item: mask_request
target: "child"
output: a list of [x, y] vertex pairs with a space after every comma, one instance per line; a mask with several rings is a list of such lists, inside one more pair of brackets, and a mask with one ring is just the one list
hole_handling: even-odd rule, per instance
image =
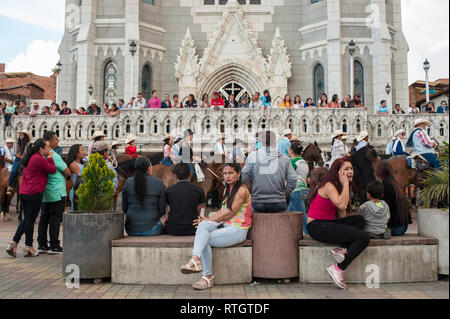
[[391, 235], [390, 229], [388, 229], [387, 225], [390, 219], [390, 212], [389, 207], [386, 202], [382, 200], [384, 193], [383, 183], [376, 181], [369, 184], [368, 187], [367, 197], [369, 200], [360, 207], [360, 215], [363, 216], [366, 222], [366, 226], [365, 231], [369, 234], [370, 238], [375, 239], [390, 239]]
[[140, 157], [137, 155], [137, 147], [135, 142], [136, 138], [135, 136], [130, 134], [127, 138], [126, 143], [127, 145], [126, 150], [126, 154], [130, 155], [132, 158], [136, 158]]

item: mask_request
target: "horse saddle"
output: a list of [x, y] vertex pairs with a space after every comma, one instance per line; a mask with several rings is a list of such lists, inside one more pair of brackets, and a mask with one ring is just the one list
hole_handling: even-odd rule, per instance
[[427, 170], [431, 168], [431, 166], [427, 160], [422, 156], [420, 154], [416, 154], [406, 158], [407, 162], [409, 167], [416, 171], [420, 171]]

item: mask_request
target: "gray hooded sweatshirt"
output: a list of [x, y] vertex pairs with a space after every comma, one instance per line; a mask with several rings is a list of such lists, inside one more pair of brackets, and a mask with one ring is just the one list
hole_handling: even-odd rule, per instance
[[286, 201], [286, 194], [291, 192], [295, 189], [297, 182], [297, 175], [291, 163], [290, 159], [275, 148], [262, 148], [259, 150], [251, 153], [248, 157], [245, 165], [242, 171], [242, 182], [249, 185], [251, 180], [252, 198], [253, 202], [262, 203], [280, 203]]
[[387, 230], [387, 225], [390, 219], [390, 212], [388, 204], [384, 200], [377, 204], [372, 201], [368, 201], [360, 206], [360, 215], [363, 216], [366, 222], [366, 226], [365, 231], [372, 234], [377, 235], [383, 234]]

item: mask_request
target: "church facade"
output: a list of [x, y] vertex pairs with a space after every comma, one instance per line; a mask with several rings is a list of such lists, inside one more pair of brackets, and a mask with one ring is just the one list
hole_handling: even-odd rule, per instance
[[[301, 96], [303, 101], [310, 97], [315, 101], [325, 92], [330, 100], [333, 94], [338, 94], [341, 99], [351, 92], [350, 65], [353, 60], [353, 92], [361, 95], [371, 114], [382, 99], [387, 100], [389, 105], [400, 103], [403, 107], [408, 105], [408, 70], [407, 59], [408, 45], [402, 31], [401, 0], [66, 0], [66, 29], [59, 51], [63, 67], [58, 80], [59, 100], [67, 100], [72, 107], [86, 106], [92, 98], [99, 104], [116, 102], [121, 98], [126, 101], [140, 92], [148, 99], [153, 90], [158, 90], [160, 98], [164, 94], [179, 94], [182, 101], [191, 93], [200, 101], [202, 95], [220, 91], [225, 97], [233, 93], [237, 98], [270, 89], [275, 106], [279, 104], [286, 94]], [[352, 58], [347, 47], [352, 39], [357, 46]], [[130, 44], [133, 40], [138, 46], [135, 54], [130, 53]], [[387, 83], [392, 88], [389, 95], [386, 91]], [[91, 95], [88, 88], [91, 84], [94, 89]]]

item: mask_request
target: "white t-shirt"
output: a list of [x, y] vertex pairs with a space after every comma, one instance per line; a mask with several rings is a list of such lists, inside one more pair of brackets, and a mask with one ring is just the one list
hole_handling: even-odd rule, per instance
[[144, 109], [147, 105], [146, 106], [146, 102], [145, 98], [141, 98], [143, 99], [140, 101], [137, 99], [136, 98], [133, 104], [133, 108], [138, 109], [144, 107]]
[[[4, 147], [0, 149], [0, 154], [6, 158], [11, 160], [13, 161], [15, 160], [15, 156], [13, 154], [13, 149], [8, 149], [6, 145]], [[9, 172], [11, 172], [13, 164], [9, 163], [5, 161], [5, 168], [7, 168]]]

